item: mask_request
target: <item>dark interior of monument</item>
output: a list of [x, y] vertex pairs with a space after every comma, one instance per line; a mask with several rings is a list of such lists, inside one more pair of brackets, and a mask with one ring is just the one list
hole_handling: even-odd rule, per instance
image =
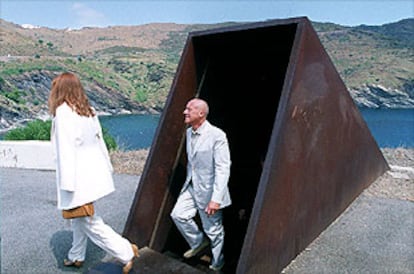
[[[232, 205], [224, 209], [225, 245], [224, 249], [225, 263], [224, 273], [235, 273], [250, 218], [262, 172], [263, 163], [269, 153], [268, 147], [274, 125], [297, 26], [296, 24], [284, 25], [214, 33], [192, 37], [197, 69], [197, 80], [200, 84], [198, 96], [208, 102], [210, 109], [208, 120], [226, 132], [230, 148], [232, 164], [229, 185], [232, 201]], [[164, 253], [173, 254], [179, 257], [189, 248], [184, 239], [172, 224], [164, 249]], [[176, 196], [184, 181], [185, 175], [185, 152], [183, 148], [181, 160], [171, 185], [174, 189], [172, 194]], [[200, 265], [200, 257], [185, 262], [195, 266]], [[208, 248], [203, 255], [209, 256]]]

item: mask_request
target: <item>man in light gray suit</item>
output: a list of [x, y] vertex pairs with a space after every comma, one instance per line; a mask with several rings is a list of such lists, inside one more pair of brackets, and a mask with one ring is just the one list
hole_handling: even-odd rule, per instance
[[[214, 126], [207, 121], [207, 117], [209, 110], [208, 104], [203, 99], [195, 98], [188, 102], [183, 113], [185, 117], [185, 122], [189, 127], [186, 133], [186, 145], [188, 162], [187, 165], [187, 176], [177, 201], [171, 213], [172, 218], [177, 227], [191, 248], [183, 254], [185, 258], [190, 258], [196, 255], [209, 244], [208, 239], [204, 237], [204, 232], [211, 241], [212, 260], [210, 265], [210, 269], [217, 271], [223, 267], [224, 263], [223, 249], [224, 239], [224, 230], [222, 222], [222, 209], [230, 205], [231, 201], [228, 186], [231, 164], [229, 147], [226, 135], [222, 130]], [[203, 230], [202, 232], [194, 220], [198, 211], [201, 221]]]

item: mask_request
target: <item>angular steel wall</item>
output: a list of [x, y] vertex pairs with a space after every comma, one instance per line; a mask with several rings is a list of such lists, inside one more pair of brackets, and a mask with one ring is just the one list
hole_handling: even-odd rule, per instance
[[308, 20], [302, 19], [299, 23], [279, 106], [277, 117], [269, 146], [269, 150], [256, 197], [255, 204], [236, 273], [278, 273], [284, 267], [342, 213], [346, 208], [366, 187], [387, 170], [388, 166], [346, 88]]
[[195, 95], [205, 99], [210, 103], [209, 120], [223, 129], [228, 135], [233, 162], [229, 186], [234, 204], [225, 211], [226, 242], [225, 247], [227, 273], [278, 273], [330, 224], [334, 221], [363, 190], [388, 169], [386, 162], [340, 77], [307, 18], [302, 17], [283, 20], [275, 20], [199, 32], [190, 33], [156, 133], [152, 147], [124, 231], [125, 236], [142, 246], [148, 246], [156, 251], [180, 254], [187, 246], [172, 224], [169, 215], [185, 177], [185, 160], [183, 111], [186, 101]]

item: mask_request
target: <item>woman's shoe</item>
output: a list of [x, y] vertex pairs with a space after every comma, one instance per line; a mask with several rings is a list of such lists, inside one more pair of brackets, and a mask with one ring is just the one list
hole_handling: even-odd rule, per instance
[[75, 267], [79, 268], [82, 267], [82, 266], [84, 262], [82, 261], [72, 261], [68, 259], [64, 259], [63, 264], [65, 265], [63, 266], [71, 267]]
[[123, 267], [123, 274], [128, 274], [132, 268], [133, 267], [134, 259], [137, 257], [139, 257], [139, 253], [137, 245], [133, 244], [131, 244], [132, 249], [134, 254], [133, 258]]

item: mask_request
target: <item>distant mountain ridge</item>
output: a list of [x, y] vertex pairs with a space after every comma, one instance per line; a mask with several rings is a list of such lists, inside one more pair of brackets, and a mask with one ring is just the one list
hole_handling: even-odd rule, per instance
[[375, 33], [381, 34], [385, 37], [387, 37], [392, 40], [392, 42], [402, 46], [403, 47], [409, 47], [414, 48], [414, 19], [403, 19], [403, 20], [393, 23], [386, 24], [381, 26], [371, 26], [363, 25], [355, 27], [357, 30], [374, 32]]
[[[219, 24], [180, 24], [168, 23], [131, 26], [115, 26], [103, 28], [84, 28], [77, 30], [21, 26], [0, 19], [0, 130], [8, 129], [23, 121], [48, 117], [46, 102], [52, 78], [62, 71], [74, 71], [81, 77], [91, 102], [99, 112], [108, 114], [129, 113], [154, 113], [162, 111], [188, 32], [239, 24], [238, 22], [226, 22]], [[379, 108], [414, 108], [414, 35], [414, 17], [393, 23], [380, 26], [365, 26], [347, 27], [335, 24], [311, 22], [355, 101], [360, 106]]]

